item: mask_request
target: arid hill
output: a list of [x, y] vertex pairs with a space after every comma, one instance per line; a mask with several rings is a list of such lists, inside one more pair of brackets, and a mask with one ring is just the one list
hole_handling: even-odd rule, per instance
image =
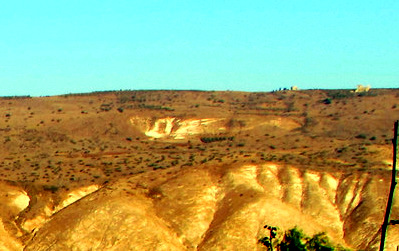
[[[0, 99], [0, 240], [0, 250], [263, 250], [258, 238], [268, 235], [263, 225], [279, 226], [280, 232], [298, 225], [309, 235], [324, 231], [335, 243], [355, 249], [373, 250], [377, 248], [389, 189], [392, 164], [392, 148], [393, 124], [399, 117], [399, 89], [372, 89], [367, 92], [354, 93], [349, 90], [324, 90], [282, 91], [267, 93], [182, 91], [122, 91], [46, 97], [4, 97]], [[395, 250], [399, 242], [399, 227], [391, 226], [388, 231], [387, 250]], [[391, 219], [399, 219], [399, 204], [395, 201]]]

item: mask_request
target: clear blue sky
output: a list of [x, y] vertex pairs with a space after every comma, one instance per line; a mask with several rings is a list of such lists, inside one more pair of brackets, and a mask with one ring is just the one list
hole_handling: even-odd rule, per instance
[[178, 1], [171, 0], [157, 1], [90, 0], [24, 1], [2, 1], [0, 9], [0, 96], [11, 95], [30, 95], [35, 96], [107, 90], [132, 89], [188, 89], [265, 91], [297, 85], [301, 88], [354, 88], [358, 83], [375, 87], [399, 88], [399, 1], [395, 0], [344, 0], [315, 0], [311, 1], [287, 0], [221, 1], [216, 0]]

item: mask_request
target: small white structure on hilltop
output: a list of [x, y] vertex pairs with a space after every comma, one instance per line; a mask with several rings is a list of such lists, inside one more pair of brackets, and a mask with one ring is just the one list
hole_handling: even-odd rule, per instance
[[291, 86], [290, 90], [296, 91], [300, 89], [296, 86]]
[[365, 86], [361, 85], [357, 85], [357, 89], [355, 91], [356, 93], [361, 92], [368, 92], [371, 88], [371, 86], [369, 85]]

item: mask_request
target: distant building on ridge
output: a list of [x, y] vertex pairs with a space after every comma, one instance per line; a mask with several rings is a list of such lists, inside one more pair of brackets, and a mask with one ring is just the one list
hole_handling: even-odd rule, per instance
[[365, 86], [361, 85], [357, 85], [357, 89], [355, 91], [356, 93], [363, 92], [368, 92], [371, 88], [371, 86], [369, 85]]

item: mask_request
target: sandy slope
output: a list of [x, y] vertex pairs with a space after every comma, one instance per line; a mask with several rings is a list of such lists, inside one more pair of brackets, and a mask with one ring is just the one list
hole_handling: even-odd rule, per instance
[[[370, 177], [355, 173], [326, 173], [268, 163], [260, 165], [228, 166], [210, 166], [198, 168], [188, 168], [172, 174], [170, 170], [147, 173], [114, 183], [95, 192], [55, 214], [52, 219], [43, 225], [27, 245], [25, 250], [88, 250], [92, 247], [96, 250], [255, 250], [261, 248], [257, 242], [258, 237], [266, 234], [263, 228], [265, 224], [279, 226], [282, 230], [298, 226], [310, 235], [325, 230], [335, 242], [362, 249], [369, 249], [375, 245], [378, 238], [374, 238], [381, 224], [389, 177], [378, 176]], [[392, 248], [397, 239], [397, 230], [391, 229], [386, 248]], [[359, 221], [359, 215], [366, 220]]]

